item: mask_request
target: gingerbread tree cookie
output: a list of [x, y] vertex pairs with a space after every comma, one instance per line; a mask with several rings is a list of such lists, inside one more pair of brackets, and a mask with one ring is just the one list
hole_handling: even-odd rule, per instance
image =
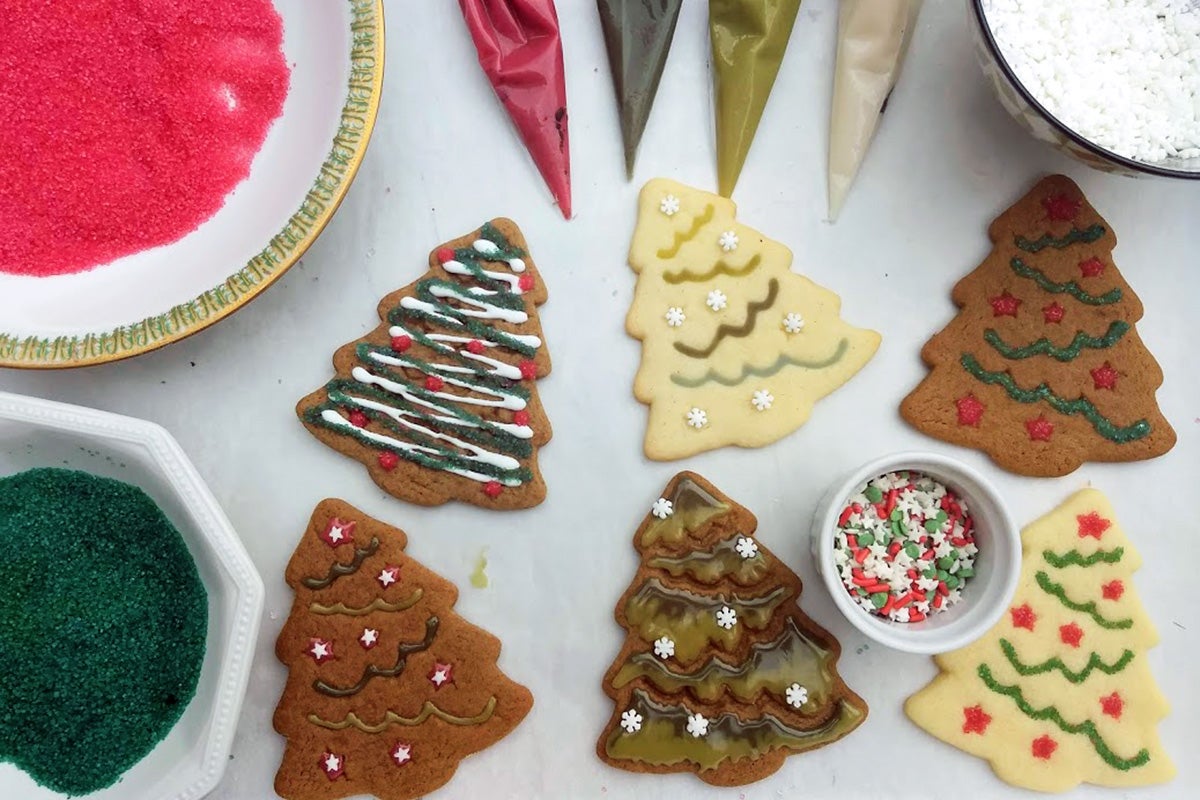
[[1059, 476], [1073, 471], [1085, 461], [1132, 461], [1159, 456], [1173, 447], [1176, 435], [1157, 407], [1155, 395], [1163, 374], [1133, 327], [1143, 312], [1142, 305], [1111, 260], [1117, 237], [1069, 178], [1056, 174], [1040, 181], [1030, 193], [994, 221], [988, 232], [994, 246], [984, 263], [955, 286], [952, 296], [960, 314], [924, 346], [921, 356], [932, 372], [901, 404], [901, 415], [918, 429], [943, 440], [984, 450], [1004, 469], [1030, 476]]
[[651, 407], [644, 448], [651, 460], [674, 460], [728, 445], [759, 448], [797, 430], [808, 418], [815, 402], [842, 385], [868, 362], [881, 340], [875, 332], [852, 327], [839, 318], [840, 298], [790, 270], [792, 255], [786, 247], [737, 222], [733, 201], [668, 180], [654, 179], [640, 193], [638, 221], [628, 263], [639, 273], [634, 299], [626, 321], [627, 332], [644, 343], [634, 388], [636, 398]]
[[601, 759], [613, 766], [636, 772], [693, 772], [710, 785], [740, 785], [763, 779], [778, 770], [788, 756], [832, 743], [854, 730], [866, 718], [867, 706], [838, 676], [839, 642], [796, 606], [803, 588], [799, 578], [754, 538], [756, 518], [695, 473], [682, 472], [670, 481], [633, 538], [642, 561], [633, 581], [615, 609], [616, 621], [629, 633], [623, 648], [605, 675], [603, 689], [616, 705], [596, 748]]
[[1014, 785], [1042, 791], [1066, 791], [1084, 782], [1108, 786], [1135, 786], [1168, 781], [1175, 769], [1161, 747], [1155, 727], [1169, 710], [1152, 677], [1145, 654], [1159, 639], [1129, 580], [1142, 562], [1116, 521], [1112, 506], [1098, 490], [1080, 490], [1063, 505], [1023, 530], [1023, 576], [1009, 612], [988, 634], [970, 646], [935, 658], [942, 673], [927, 687], [909, 699], [905, 711], [915, 723], [946, 742], [989, 761], [999, 777]]
[[296, 412], [309, 431], [325, 444], [364, 463], [375, 482], [391, 495], [422, 505], [437, 505], [453, 499], [496, 509], [528, 508], [543, 501], [546, 487], [538, 470], [536, 451], [551, 439], [550, 426], [533, 383], [550, 372], [550, 358], [544, 343], [536, 309], [548, 296], [518, 228], [508, 219], [495, 219], [470, 234], [437, 248], [429, 257], [430, 270], [421, 280], [383, 298], [378, 309], [382, 324], [365, 337], [343, 346], [333, 357], [336, 378], [300, 401]]
[[275, 784], [276, 793], [289, 800], [324, 800], [361, 795], [397, 800], [421, 797], [451, 780], [460, 760], [501, 740], [526, 716], [533, 702], [528, 690], [508, 679], [497, 667], [500, 641], [466, 622], [453, 611], [458, 589], [405, 554], [406, 534], [373, 519], [340, 500], [325, 500], [318, 506], [286, 570], [286, 580], [296, 593], [292, 611], [276, 642], [276, 655], [289, 669], [287, 684], [274, 716], [274, 727], [288, 739]]

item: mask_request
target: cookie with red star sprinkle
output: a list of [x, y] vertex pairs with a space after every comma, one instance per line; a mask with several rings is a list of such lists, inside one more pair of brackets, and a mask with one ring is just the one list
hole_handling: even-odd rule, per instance
[[951, 295], [960, 313], [922, 348], [922, 358], [931, 371], [901, 404], [901, 415], [916, 428], [939, 439], [985, 451], [1004, 469], [1029, 476], [1061, 476], [1089, 461], [1131, 461], [1152, 458], [1171, 450], [1177, 436], [1160, 412], [1155, 396], [1163, 373], [1134, 327], [1144, 312], [1141, 303], [1114, 263], [1115, 234], [1070, 179], [1056, 174], [1040, 180], [1027, 195], [997, 218], [988, 229], [993, 248], [982, 264], [956, 284]]
[[283, 759], [275, 780], [275, 791], [286, 800], [324, 800], [370, 794], [382, 800], [410, 800], [430, 794], [449, 781], [466, 756], [495, 744], [517, 726], [532, 707], [532, 695], [498, 669], [499, 640], [454, 613], [457, 588], [407, 555], [405, 533], [369, 517], [339, 499], [319, 503], [284, 575], [296, 601], [276, 641], [276, 655], [288, 668], [288, 679], [274, 716], [274, 728], [286, 737]]

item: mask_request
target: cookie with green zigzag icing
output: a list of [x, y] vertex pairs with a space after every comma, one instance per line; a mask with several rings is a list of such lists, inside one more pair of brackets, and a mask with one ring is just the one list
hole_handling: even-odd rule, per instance
[[1066, 791], [1082, 783], [1126, 787], [1169, 781], [1176, 772], [1155, 730], [1169, 708], [1150, 671], [1146, 653], [1159, 639], [1130, 579], [1142, 561], [1117, 521], [1112, 506], [1101, 492], [1087, 488], [1023, 530], [1023, 574], [1010, 608], [995, 627], [975, 643], [934, 659], [941, 671], [933, 682], [908, 700], [904, 710], [919, 727], [962, 750], [988, 760], [999, 777], [1014, 785], [1041, 791]]
[[993, 250], [978, 268], [956, 284], [952, 297], [960, 313], [922, 348], [922, 358], [932, 371], [901, 405], [901, 415], [916, 428], [939, 439], [983, 450], [1005, 469], [1029, 476], [1061, 476], [1089, 461], [1133, 461], [1159, 456], [1173, 447], [1176, 435], [1158, 408], [1155, 394], [1164, 376], [1135, 328], [1144, 308], [1112, 260], [1117, 236], [1069, 178], [1049, 175], [989, 226]]

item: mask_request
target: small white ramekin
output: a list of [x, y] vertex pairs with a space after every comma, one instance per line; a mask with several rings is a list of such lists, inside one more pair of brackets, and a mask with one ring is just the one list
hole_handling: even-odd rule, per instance
[[[811, 546], [817, 568], [838, 609], [849, 622], [873, 640], [898, 650], [922, 654], [937, 654], [960, 648], [978, 639], [994, 625], [1009, 606], [1019, 580], [1021, 567], [1021, 537], [995, 487], [974, 469], [954, 459], [934, 453], [906, 452], [881, 457], [863, 465], [830, 487], [815, 511]], [[893, 471], [912, 471], [925, 474], [945, 484], [965, 499], [975, 523], [975, 536], [978, 549], [973, 576], [966, 584], [960, 601], [952, 607], [916, 623], [896, 622], [871, 614], [855, 603], [842, 581], [833, 559], [838, 517], [851, 496], [870, 479]]]

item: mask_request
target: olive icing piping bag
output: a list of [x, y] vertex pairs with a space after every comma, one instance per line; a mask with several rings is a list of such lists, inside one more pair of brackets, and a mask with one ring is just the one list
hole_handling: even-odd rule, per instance
[[886, 102], [896, 84], [921, 5], [921, 0], [840, 0], [839, 29], [830, 125], [828, 176], [829, 219], [836, 220], [867, 152], [878, 125]]
[[565, 217], [571, 218], [570, 160], [564, 65], [558, 18], [553, 0], [458, 0], [477, 52], [480, 64], [516, 127], [519, 134]]
[[800, 0], [709, 0], [709, 22], [713, 64], [719, 194], [726, 197], [731, 196], [751, 145], [783, 58], [800, 5]]
[[596, 0], [620, 114], [627, 177], [631, 179], [637, 152], [657, 91], [673, 38], [682, 0]]

